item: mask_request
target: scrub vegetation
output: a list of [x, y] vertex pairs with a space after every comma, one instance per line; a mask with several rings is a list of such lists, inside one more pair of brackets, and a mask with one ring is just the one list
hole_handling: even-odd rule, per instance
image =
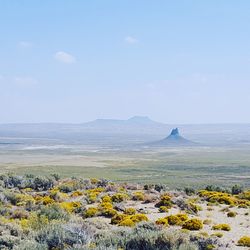
[[[117, 183], [103, 179], [66, 178], [62, 179], [56, 174], [48, 176], [37, 176], [31, 175], [19, 176], [11, 174], [0, 175], [0, 228], [1, 232], [0, 239], [1, 249], [114, 249], [160, 249], [216, 249], [220, 247], [226, 249], [234, 249], [238, 247], [249, 246], [249, 235], [245, 235], [244, 226], [247, 231], [247, 225], [242, 225], [241, 235], [235, 234], [232, 240], [231, 230], [237, 229], [233, 222], [242, 217], [247, 221], [250, 204], [250, 191], [242, 189], [236, 195], [234, 186], [231, 191], [221, 190], [217, 187], [209, 186], [204, 190], [194, 190], [190, 193], [187, 188], [182, 191], [170, 191], [166, 186], [157, 184], [143, 185], [127, 183]], [[217, 206], [221, 215], [218, 221], [203, 217], [205, 213], [209, 213], [216, 210]], [[225, 223], [221, 223], [221, 218], [225, 219]], [[232, 220], [231, 226], [227, 221]]]

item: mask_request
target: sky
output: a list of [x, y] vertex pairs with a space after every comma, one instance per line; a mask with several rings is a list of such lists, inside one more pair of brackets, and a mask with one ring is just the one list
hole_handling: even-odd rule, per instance
[[169, 123], [250, 123], [250, 0], [211, 0], [207, 1], [193, 0], [119, 0], [93, 0], [89, 1], [73, 0], [36, 0], [0, 0], [0, 123], [31, 122], [60, 122], [79, 123], [101, 118], [127, 119], [136, 115], [148, 116], [153, 120]]

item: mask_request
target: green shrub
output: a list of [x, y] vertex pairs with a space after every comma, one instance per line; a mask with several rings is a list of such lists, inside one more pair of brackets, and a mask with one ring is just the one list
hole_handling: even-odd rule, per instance
[[0, 236], [0, 249], [13, 249], [13, 248], [18, 242], [18, 238], [15, 237], [10, 235], [2, 235], [4, 236]]
[[63, 184], [58, 187], [58, 188], [60, 192], [65, 193], [69, 193], [73, 191], [74, 189], [72, 185]]
[[187, 208], [188, 211], [196, 214], [200, 211], [202, 211], [202, 207], [194, 203], [190, 202], [188, 204], [188, 210]]
[[212, 222], [212, 220], [210, 219], [205, 219], [203, 222], [204, 225], [210, 225]]
[[145, 184], [144, 186], [144, 190], [149, 190], [154, 188], [154, 185], [152, 184]]
[[184, 190], [185, 193], [190, 196], [194, 194], [195, 194], [195, 189], [188, 187], [187, 186]]
[[77, 242], [77, 238], [72, 236], [74, 235], [69, 231], [65, 230], [61, 225], [56, 224], [52, 224], [44, 228], [37, 233], [36, 239], [39, 243], [47, 245], [48, 249], [65, 249], [66, 246], [71, 247]]
[[243, 192], [243, 191], [242, 187], [238, 185], [234, 185], [232, 188], [232, 193], [233, 195], [237, 195]]
[[20, 195], [13, 192], [7, 191], [5, 192], [4, 193], [5, 197], [12, 205], [16, 205], [21, 201], [21, 197]]
[[238, 214], [235, 212], [231, 211], [227, 213], [227, 217], [234, 217]]
[[54, 184], [55, 184], [53, 179], [48, 177], [44, 177], [40, 176], [39, 178], [39, 176], [34, 178], [32, 183], [31, 186], [34, 190], [41, 191], [45, 191], [50, 189], [53, 188]]
[[30, 214], [26, 211], [22, 209], [18, 209], [14, 211], [10, 217], [10, 218], [15, 219], [27, 219], [29, 215]]
[[47, 206], [43, 206], [39, 212], [38, 211], [38, 216], [45, 216], [49, 221], [54, 220], [65, 220], [65, 221], [69, 220], [69, 215], [65, 210], [61, 208], [59, 204], [54, 204]]
[[165, 249], [192, 250], [197, 250], [197, 246], [189, 241], [188, 235], [181, 233], [177, 231], [173, 231], [159, 230], [155, 228], [147, 227], [148, 223], [142, 227], [136, 226], [132, 231], [130, 235], [127, 239], [122, 248], [128, 250], [161, 250]]
[[22, 240], [16, 249], [21, 250], [48, 250], [47, 244], [41, 244], [34, 240]]
[[208, 191], [225, 192], [224, 191], [224, 189], [220, 187], [212, 185], [208, 185], [208, 187], [207, 185], [205, 189]]

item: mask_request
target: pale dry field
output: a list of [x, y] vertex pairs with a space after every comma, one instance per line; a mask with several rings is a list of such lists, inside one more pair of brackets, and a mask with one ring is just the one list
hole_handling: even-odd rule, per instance
[[0, 172], [12, 172], [20, 174], [32, 173], [38, 175], [48, 175], [54, 173], [59, 173], [63, 177], [78, 176], [104, 178], [119, 181], [123, 181], [145, 183], [163, 183], [172, 188], [177, 188], [187, 186], [201, 187], [205, 185], [212, 184], [226, 186], [238, 184], [248, 187], [250, 186], [250, 148], [209, 147], [181, 148], [157, 148], [135, 147], [103, 147], [80, 145], [24, 146], [20, 145], [13, 147], [0, 147]]

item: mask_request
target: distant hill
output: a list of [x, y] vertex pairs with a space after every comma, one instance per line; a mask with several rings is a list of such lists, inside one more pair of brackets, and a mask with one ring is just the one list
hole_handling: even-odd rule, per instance
[[[154, 141], [162, 145], [178, 143], [185, 143], [194, 141], [202, 144], [213, 145], [242, 145], [246, 146], [250, 145], [250, 124], [166, 124], [154, 121], [145, 116], [135, 116], [125, 120], [111, 119], [98, 119], [90, 122], [73, 124], [74, 123], [22, 123], [0, 124], [0, 143], [8, 143], [7, 137], [13, 139], [18, 138], [35, 138], [38, 140], [45, 139], [61, 141], [86, 143], [87, 142], [95, 143], [99, 144], [107, 141], [112, 143], [115, 141], [117, 144], [130, 142], [143, 143]], [[185, 135], [189, 140], [186, 139], [181, 136], [178, 131], [179, 136], [173, 134], [166, 138], [163, 137], [174, 127], [178, 127]]]
[[151, 145], [156, 146], [193, 146], [197, 144], [191, 141], [186, 139], [179, 134], [179, 132], [178, 128], [174, 128], [176, 129], [172, 129], [171, 133], [167, 137], [163, 139], [152, 143]]
[[48, 140], [56, 140], [57, 142], [78, 143], [90, 143], [94, 145], [106, 143], [113, 144], [139, 143], [147, 141], [151, 141], [159, 138], [169, 130], [169, 125], [153, 121], [149, 118], [144, 116], [135, 116], [126, 120], [110, 119], [96, 119], [96, 120], [84, 123], [73, 124], [69, 123], [30, 123], [0, 124], [0, 142], [8, 142], [16, 138], [31, 139], [35, 139], [39, 144], [39, 140], [43, 139]]
[[166, 129], [168, 125], [154, 121], [149, 118], [145, 116], [135, 116], [126, 120], [106, 119], [98, 119], [87, 123], [81, 124], [82, 128], [86, 130], [87, 131], [93, 132], [108, 133], [116, 133], [143, 134], [143, 133], [148, 134], [153, 133], [158, 130], [162, 130], [166, 131]]

